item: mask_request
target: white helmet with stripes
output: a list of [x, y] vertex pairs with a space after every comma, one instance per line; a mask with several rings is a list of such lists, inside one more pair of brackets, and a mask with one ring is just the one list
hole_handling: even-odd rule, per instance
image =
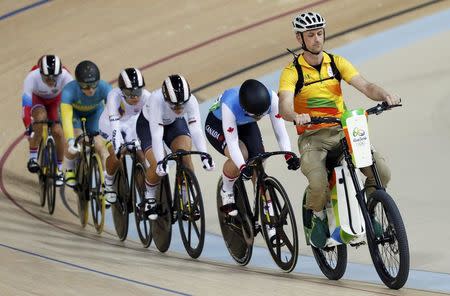
[[162, 87], [162, 91], [165, 101], [173, 105], [183, 105], [189, 100], [191, 95], [190, 88], [189, 84], [183, 76], [178, 74], [174, 74], [167, 77], [164, 81]]
[[294, 32], [302, 32], [300, 33], [310, 30], [312, 30], [321, 28], [325, 28], [326, 24], [326, 22], [324, 18], [318, 13], [314, 12], [305, 12], [307, 13], [302, 13], [294, 17], [292, 21], [293, 27]]
[[142, 93], [142, 89], [145, 85], [144, 78], [138, 68], [126, 68], [119, 74], [118, 81], [119, 87], [122, 91], [122, 92], [126, 97], [135, 96], [140, 96]]
[[61, 74], [62, 72], [62, 66], [61, 61], [59, 57], [55, 55], [46, 55], [42, 56], [39, 62], [40, 73], [44, 76], [57, 76]]

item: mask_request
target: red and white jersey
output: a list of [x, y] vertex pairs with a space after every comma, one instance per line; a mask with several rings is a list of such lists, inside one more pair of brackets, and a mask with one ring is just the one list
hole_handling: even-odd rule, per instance
[[184, 105], [184, 109], [181, 114], [177, 114], [171, 109], [169, 104], [164, 99], [161, 88], [152, 93], [151, 97], [146, 101], [142, 111], [143, 114], [149, 123], [152, 139], [153, 152], [157, 161], [163, 160], [164, 154], [163, 138], [164, 130], [164, 126], [169, 125], [174, 122], [178, 118], [183, 118], [187, 121], [189, 130], [194, 144], [197, 149], [202, 152], [207, 152], [206, 141], [202, 131], [200, 114], [198, 101], [195, 96], [191, 94], [190, 99]]
[[58, 96], [61, 92], [64, 86], [68, 83], [73, 80], [72, 75], [64, 68], [62, 69], [62, 73], [56, 77], [56, 84], [54, 87], [50, 87], [42, 80], [39, 68], [29, 72], [24, 81], [24, 91], [23, 93], [31, 98], [33, 94], [38, 96], [43, 99], [52, 99]]

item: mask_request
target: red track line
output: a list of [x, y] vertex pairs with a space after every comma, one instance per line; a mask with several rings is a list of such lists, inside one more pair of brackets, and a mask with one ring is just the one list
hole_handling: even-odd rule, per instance
[[[254, 23], [223, 34], [212, 38], [192, 46], [181, 50], [172, 54], [168, 55], [157, 60], [140, 67], [139, 69], [142, 71], [164, 62], [172, 59], [183, 54], [187, 53], [215, 42], [225, 38], [242, 32], [259, 26], [264, 24], [275, 20], [290, 14], [310, 8], [317, 5], [323, 4], [332, 0], [319, 0], [292, 10], [270, 17]], [[117, 78], [110, 81], [109, 82], [113, 84], [117, 82]]]

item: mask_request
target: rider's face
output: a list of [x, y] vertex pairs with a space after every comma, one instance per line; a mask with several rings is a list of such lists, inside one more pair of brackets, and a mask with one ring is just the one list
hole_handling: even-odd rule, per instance
[[[303, 39], [305, 43], [307, 49], [314, 53], [319, 53], [323, 50], [324, 38], [324, 30], [325, 29], [321, 28], [320, 29], [310, 30], [303, 33]], [[297, 40], [301, 43], [303, 42], [301, 37], [301, 33], [297, 33]]]

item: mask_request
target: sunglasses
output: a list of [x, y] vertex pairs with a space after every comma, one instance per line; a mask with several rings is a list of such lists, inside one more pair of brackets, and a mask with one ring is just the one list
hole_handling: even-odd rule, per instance
[[129, 98], [130, 97], [140, 97], [142, 94], [142, 88], [137, 88], [135, 89], [123, 89], [122, 92], [124, 96]]
[[57, 76], [53, 75], [46, 75], [48, 76], [41, 74], [42, 79], [45, 81], [52, 82], [56, 82]]
[[97, 80], [96, 82], [86, 83], [82, 82], [78, 82], [79, 85], [81, 89], [93, 89], [97, 88], [99, 82]]

